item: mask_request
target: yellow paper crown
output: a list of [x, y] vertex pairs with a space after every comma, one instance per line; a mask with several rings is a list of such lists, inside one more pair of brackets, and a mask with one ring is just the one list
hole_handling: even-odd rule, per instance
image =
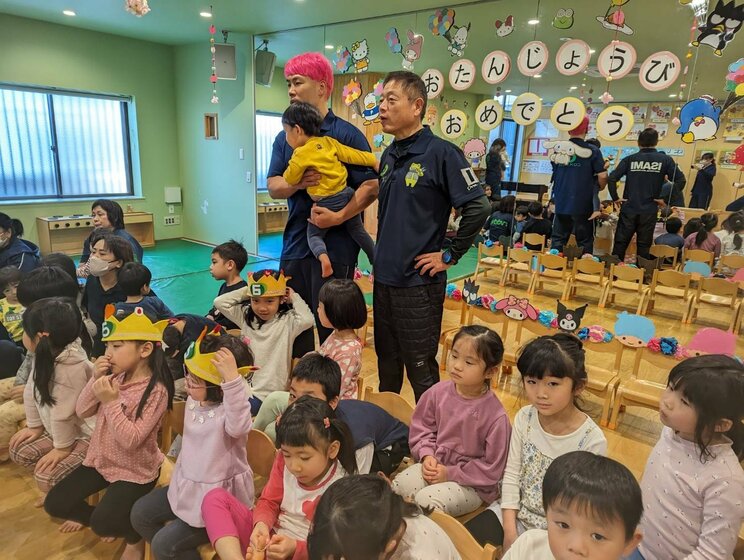
[[251, 272], [247, 275], [249, 291], [251, 297], [280, 297], [286, 295], [287, 283], [288, 278], [284, 275], [283, 271], [279, 271], [278, 279], [275, 276], [275, 271], [268, 270]]
[[[216, 328], [207, 334], [207, 327], [204, 327], [198, 339], [189, 346], [184, 358], [184, 363], [191, 374], [199, 378], [219, 386], [223, 379], [212, 362], [216, 352], [206, 353], [200, 353], [200, 346], [205, 336], [221, 336], [220, 331]], [[237, 369], [238, 373], [245, 378], [249, 376], [259, 368], [255, 366], [242, 366]]]
[[136, 307], [133, 312], [121, 320], [116, 318], [114, 305], [108, 304], [105, 309], [104, 320], [101, 332], [103, 342], [112, 341], [143, 341], [162, 342], [162, 335], [163, 331], [168, 324], [168, 319], [154, 323], [147, 317], [141, 307]]

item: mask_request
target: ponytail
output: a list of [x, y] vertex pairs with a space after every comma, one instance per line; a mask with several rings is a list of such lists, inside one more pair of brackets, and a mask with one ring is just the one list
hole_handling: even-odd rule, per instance
[[52, 406], [56, 404], [56, 402], [52, 395], [52, 384], [54, 380], [54, 369], [56, 357], [59, 355], [59, 351], [54, 351], [48, 335], [42, 335], [37, 344], [34, 355], [34, 385], [37, 402], [41, 405]]
[[24, 233], [24, 228], [23, 224], [19, 219], [15, 218], [11, 218], [11, 227], [12, 233], [14, 237], [22, 237]]
[[696, 245], [699, 246], [707, 239], [709, 233], [715, 228], [718, 223], [718, 217], [712, 213], [704, 213], [700, 218], [701, 223], [698, 230], [695, 240]]
[[726, 434], [732, 441], [732, 449], [740, 461], [744, 460], [744, 424], [741, 420], [734, 422], [731, 429]]
[[[141, 398], [137, 407], [135, 418], [140, 418], [145, 407], [148, 399], [156, 384], [160, 383], [166, 388], [167, 394], [167, 406], [168, 410], [172, 409], [172, 404], [175, 392], [174, 380], [166, 361], [165, 355], [161, 345], [159, 343], [149, 342], [153, 345], [153, 349], [148, 359], [148, 366], [151, 373], [149, 382]], [[140, 341], [133, 341], [139, 345], [145, 344], [148, 342]]]
[[702, 221], [698, 229], [695, 239], [695, 244], [699, 247], [704, 243], [708, 236], [708, 233], [705, 226]]

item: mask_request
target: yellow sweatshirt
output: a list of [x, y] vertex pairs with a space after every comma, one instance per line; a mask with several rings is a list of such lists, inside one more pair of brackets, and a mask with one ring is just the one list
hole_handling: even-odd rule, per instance
[[346, 187], [348, 175], [343, 163], [355, 165], [373, 166], [376, 160], [374, 154], [349, 147], [328, 136], [322, 137], [311, 137], [306, 144], [295, 149], [283, 176], [290, 186], [299, 183], [306, 168], [315, 168], [321, 175], [320, 183], [316, 186], [307, 188], [307, 193], [315, 200], [334, 195], [340, 192]]
[[0, 299], [0, 321], [3, 325], [14, 342], [21, 342], [23, 335], [22, 315], [25, 309], [20, 303], [14, 304], [10, 304], [7, 299]]

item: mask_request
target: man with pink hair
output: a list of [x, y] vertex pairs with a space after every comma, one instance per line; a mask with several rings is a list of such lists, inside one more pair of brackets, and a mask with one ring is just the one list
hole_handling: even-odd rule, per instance
[[[371, 168], [347, 165], [348, 185], [356, 191], [354, 197], [343, 210], [336, 212], [315, 206], [305, 188], [319, 184], [320, 175], [316, 170], [307, 169], [299, 183], [290, 186], [282, 176], [287, 167], [293, 151], [286, 140], [285, 132], [281, 131], [274, 141], [268, 175], [268, 188], [270, 196], [275, 199], [288, 199], [289, 215], [284, 234], [280, 266], [290, 279], [288, 283], [315, 311], [318, 307], [318, 294], [323, 282], [319, 261], [313, 255], [306, 240], [308, 219], [320, 228], [330, 228], [325, 239], [335, 278], [353, 278], [359, 247], [351, 238], [343, 227], [336, 227], [362, 211], [378, 197], [378, 177]], [[323, 117], [321, 133], [355, 149], [371, 151], [364, 134], [350, 123], [336, 116], [327, 106], [333, 87], [333, 74], [330, 62], [321, 53], [303, 53], [288, 60], [284, 69], [290, 103], [305, 102], [315, 106]], [[310, 329], [296, 339], [292, 355], [299, 357], [314, 349], [314, 332]], [[321, 344], [332, 331], [320, 325], [316, 312], [316, 324]]]

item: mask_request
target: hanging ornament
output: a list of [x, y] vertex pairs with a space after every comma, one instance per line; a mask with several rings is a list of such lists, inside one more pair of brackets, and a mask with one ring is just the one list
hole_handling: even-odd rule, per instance
[[[210, 38], [211, 67], [210, 82], [212, 85], [212, 96], [209, 103], [215, 104], [219, 103], [216, 86], [218, 78], [216, 70], [216, 51], [214, 35], [216, 34], [216, 28], [214, 24], [210, 24], [209, 28]], [[212, 6], [210, 6], [210, 13], [213, 13]]]
[[143, 16], [150, 12], [150, 9], [148, 4], [148, 0], [125, 0], [125, 7], [126, 11], [139, 17]]

